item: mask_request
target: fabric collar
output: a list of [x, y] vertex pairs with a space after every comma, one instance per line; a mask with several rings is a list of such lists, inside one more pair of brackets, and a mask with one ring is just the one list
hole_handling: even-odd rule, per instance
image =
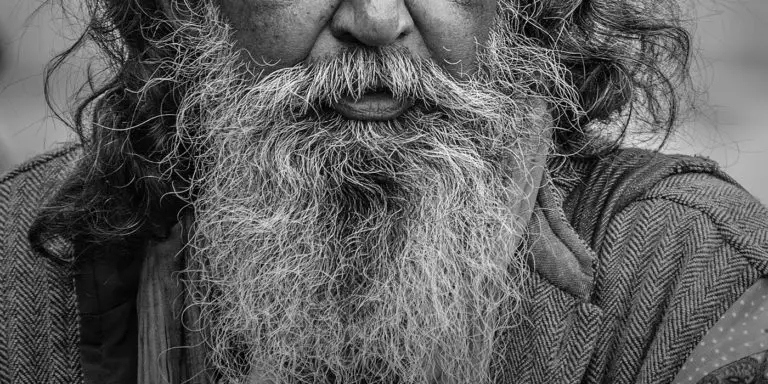
[[588, 302], [592, 292], [594, 277], [594, 261], [596, 257], [593, 250], [580, 238], [566, 218], [563, 209], [563, 204], [560, 198], [556, 187], [546, 176], [543, 184], [539, 189], [536, 204], [528, 226], [527, 235], [527, 245], [530, 252], [528, 262], [532, 269], [556, 287], [570, 294], [582, 302]]

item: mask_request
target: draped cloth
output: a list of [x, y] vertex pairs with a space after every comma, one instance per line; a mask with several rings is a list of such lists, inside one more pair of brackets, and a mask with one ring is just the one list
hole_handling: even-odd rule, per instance
[[179, 277], [179, 273], [184, 267], [185, 256], [181, 225], [177, 224], [173, 227], [170, 238], [158, 243], [151, 243], [148, 248], [142, 268], [137, 299], [138, 321], [138, 384], [175, 383], [204, 384], [213, 382], [212, 375], [206, 373], [204, 345], [201, 331], [198, 323], [199, 309], [189, 305], [189, 298]]

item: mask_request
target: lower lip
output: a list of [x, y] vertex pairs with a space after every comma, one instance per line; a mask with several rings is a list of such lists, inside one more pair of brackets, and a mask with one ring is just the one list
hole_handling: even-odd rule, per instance
[[395, 119], [412, 106], [412, 102], [399, 101], [387, 92], [367, 93], [357, 100], [347, 97], [332, 106], [336, 111], [347, 119], [369, 121], [382, 121]]

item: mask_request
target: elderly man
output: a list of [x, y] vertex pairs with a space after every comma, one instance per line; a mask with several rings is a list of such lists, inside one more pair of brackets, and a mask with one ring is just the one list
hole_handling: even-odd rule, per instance
[[[0, 381], [18, 383], [491, 383], [639, 383], [765, 381], [766, 351], [756, 344], [763, 336], [761, 300], [768, 271], [768, 210], [707, 160], [622, 148], [623, 138], [635, 129], [666, 135], [674, 123], [687, 71], [688, 36], [677, 24], [673, 5], [663, 1], [595, 0], [90, 0], [91, 21], [78, 46], [91, 41], [105, 54], [109, 75], [96, 80], [74, 116], [81, 143], [38, 158], [0, 179], [2, 302], [0, 337]], [[751, 344], [728, 346], [744, 335]]]

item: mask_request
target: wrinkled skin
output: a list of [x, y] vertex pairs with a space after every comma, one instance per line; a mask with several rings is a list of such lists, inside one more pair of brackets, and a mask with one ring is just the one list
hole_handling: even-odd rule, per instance
[[235, 36], [239, 44], [248, 52], [255, 63], [270, 65], [263, 68], [265, 75], [277, 69], [291, 66], [306, 60], [334, 54], [343, 48], [359, 45], [373, 47], [390, 45], [405, 47], [417, 57], [431, 58], [455, 76], [471, 73], [475, 66], [476, 45], [485, 43], [496, 13], [496, 0], [219, 0], [222, 12], [236, 30]]

